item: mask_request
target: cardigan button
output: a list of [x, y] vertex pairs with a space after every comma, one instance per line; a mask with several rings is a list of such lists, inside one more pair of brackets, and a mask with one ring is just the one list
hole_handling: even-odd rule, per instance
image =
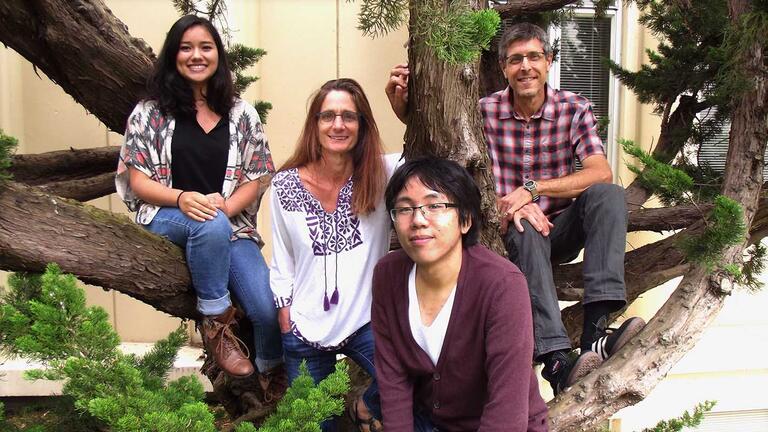
[[435, 409], [439, 409], [440, 407], [440, 402], [436, 400], [435, 402], [434, 400], [433, 407]]
[[433, 378], [435, 381], [439, 381], [441, 378], [440, 374], [438, 372], [434, 372], [436, 373], [433, 373]]

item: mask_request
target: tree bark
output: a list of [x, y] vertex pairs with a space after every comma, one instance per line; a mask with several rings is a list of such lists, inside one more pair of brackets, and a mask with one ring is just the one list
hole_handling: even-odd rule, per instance
[[502, 19], [518, 17], [518, 16], [523, 15], [532, 14], [559, 9], [570, 4], [576, 3], [576, 0], [513, 0], [504, 5], [498, 5], [493, 8], [501, 15]]
[[[480, 235], [481, 242], [501, 255], [506, 254], [499, 232], [500, 228], [496, 206], [495, 188], [492, 171], [482, 130], [480, 115], [476, 107], [479, 96], [477, 84], [479, 61], [462, 65], [450, 65], [438, 59], [433, 50], [413, 31], [419, 11], [426, 4], [440, 4], [445, 8], [449, 2], [433, 0], [412, 0], [410, 4], [411, 34], [408, 58], [410, 69], [409, 92], [409, 113], [404, 146], [404, 154], [407, 159], [422, 155], [429, 155], [451, 159], [466, 167], [473, 176], [482, 194], [481, 208], [486, 220]], [[470, 8], [479, 9], [484, 2], [469, 1]]]
[[13, 176], [14, 181], [34, 186], [64, 181], [78, 180], [106, 173], [114, 173], [116, 169], [119, 155], [119, 147], [115, 146], [102, 147], [86, 149], [77, 149], [71, 148], [67, 150], [54, 151], [37, 154], [14, 155], [11, 160], [12, 165], [9, 171]]
[[198, 316], [195, 307], [195, 298], [190, 288], [190, 278], [181, 250], [170, 242], [148, 232], [124, 216], [44, 193], [38, 189], [10, 182], [0, 185], [0, 269], [15, 271], [43, 272], [47, 263], [58, 263], [63, 271], [75, 274], [83, 282], [119, 291], [151, 305], [160, 311], [182, 318], [194, 318]]
[[143, 40], [132, 37], [127, 28], [100, 0], [5, 0], [0, 3], [0, 41], [12, 48], [41, 70], [110, 129], [119, 133], [123, 133], [127, 117], [139, 99], [154, 59], [151, 49]]
[[119, 148], [115, 146], [87, 149], [73, 149], [36, 154], [16, 155], [12, 157], [12, 165], [9, 171], [13, 176], [13, 181], [32, 186], [39, 186], [41, 190], [49, 194], [81, 201], [85, 201], [108, 195], [115, 192], [114, 175], [118, 160]]

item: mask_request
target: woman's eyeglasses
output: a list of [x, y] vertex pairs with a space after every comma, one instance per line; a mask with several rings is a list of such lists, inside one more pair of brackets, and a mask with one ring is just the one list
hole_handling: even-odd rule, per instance
[[357, 112], [349, 111], [342, 111], [341, 113], [337, 113], [329, 110], [330, 111], [323, 111], [315, 115], [321, 123], [329, 124], [334, 122], [337, 117], [341, 117], [344, 124], [356, 124], [359, 120], [359, 115]]

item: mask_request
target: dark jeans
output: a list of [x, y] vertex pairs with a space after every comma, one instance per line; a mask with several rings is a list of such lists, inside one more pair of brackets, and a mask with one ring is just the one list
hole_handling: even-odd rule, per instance
[[526, 276], [531, 298], [534, 328], [534, 358], [553, 351], [571, 348], [571, 344], [562, 321], [551, 267], [575, 259], [583, 247], [584, 251], [583, 278], [584, 282], [584, 304], [601, 301], [612, 301], [621, 307], [626, 301], [624, 278], [624, 254], [626, 241], [627, 215], [623, 187], [611, 184], [595, 184], [586, 190], [567, 208], [551, 221], [554, 225], [548, 237], [544, 237], [526, 221], [521, 221], [525, 232], [519, 233], [511, 223], [505, 241], [510, 260], [514, 262]]
[[[283, 345], [285, 360], [285, 366], [291, 383], [299, 376], [299, 367], [302, 361], [306, 359], [307, 369], [316, 384], [334, 371], [337, 355], [342, 354], [350, 358], [368, 373], [374, 379], [361, 398], [370, 412], [376, 419], [381, 419], [381, 411], [378, 388], [375, 376], [374, 361], [374, 346], [373, 335], [370, 322], [359, 329], [346, 345], [335, 351], [326, 351], [315, 348], [305, 343], [290, 332], [282, 334]], [[322, 427], [323, 432], [330, 432], [338, 430], [334, 418], [323, 422]]]

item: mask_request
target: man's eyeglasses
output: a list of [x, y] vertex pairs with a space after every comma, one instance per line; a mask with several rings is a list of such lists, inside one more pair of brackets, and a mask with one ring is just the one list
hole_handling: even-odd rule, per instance
[[425, 218], [430, 219], [435, 216], [438, 216], [444, 213], [450, 208], [457, 208], [458, 204], [448, 203], [432, 203], [419, 206], [414, 206], [396, 207], [390, 210], [390, 216], [393, 222], [406, 221], [411, 219], [417, 209], [420, 211]]
[[353, 124], [359, 122], [359, 115], [357, 112], [349, 111], [343, 111], [338, 114], [336, 112], [328, 110], [330, 111], [323, 111], [315, 115], [321, 123], [329, 124], [334, 122], [336, 118], [340, 116], [344, 124]]
[[530, 52], [526, 54], [514, 54], [506, 57], [505, 62], [509, 65], [516, 66], [522, 64], [523, 60], [526, 58], [532, 63], [542, 60], [545, 56], [544, 52]]

